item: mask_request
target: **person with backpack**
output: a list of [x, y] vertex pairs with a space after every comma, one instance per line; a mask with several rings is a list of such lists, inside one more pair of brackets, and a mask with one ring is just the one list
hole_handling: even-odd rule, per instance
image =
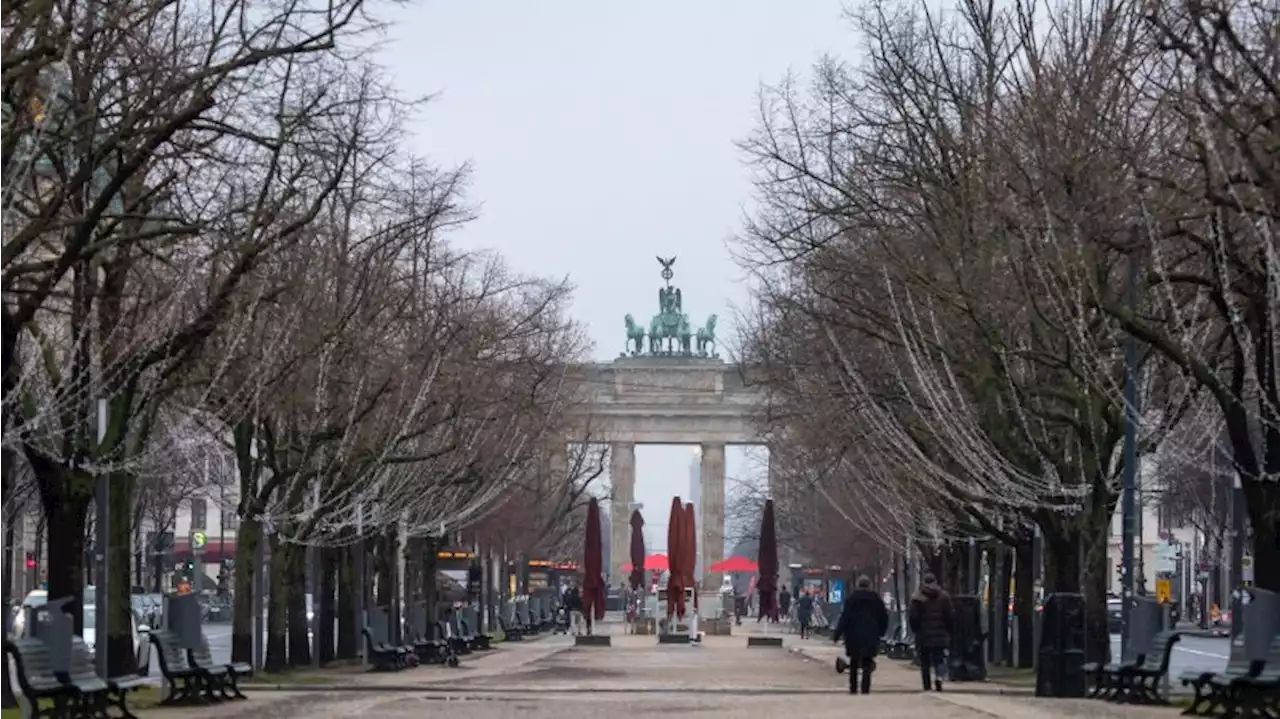
[[844, 640], [846, 654], [849, 658], [849, 693], [870, 694], [871, 676], [875, 669], [875, 658], [879, 650], [880, 640], [888, 630], [889, 616], [883, 599], [872, 590], [872, 583], [869, 577], [862, 575], [855, 580], [855, 588], [844, 601], [841, 613], [832, 635], [833, 642]]
[[[942, 691], [942, 684], [947, 675], [946, 656], [953, 629], [954, 618], [951, 597], [941, 587], [932, 573], [926, 573], [922, 578], [922, 584], [910, 601], [908, 619], [910, 628], [915, 636], [920, 663], [923, 691]], [[930, 674], [933, 670], [932, 683]]]

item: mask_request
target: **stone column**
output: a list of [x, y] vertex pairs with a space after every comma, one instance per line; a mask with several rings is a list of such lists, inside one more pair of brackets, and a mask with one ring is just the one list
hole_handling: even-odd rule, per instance
[[724, 559], [725, 521], [725, 445], [721, 443], [704, 443], [701, 448], [700, 477], [703, 527], [699, 533], [703, 542], [701, 549], [703, 571], [702, 588], [716, 592], [722, 584], [722, 573], [710, 571], [710, 567]]
[[609, 569], [610, 574], [609, 581], [614, 586], [625, 580], [626, 576], [622, 570], [622, 565], [629, 561], [630, 547], [630, 505], [634, 503], [635, 491], [635, 444], [630, 442], [613, 442], [610, 449], [610, 478], [612, 486], [611, 515], [611, 534], [612, 552]]
[[769, 446], [767, 461], [767, 472], [768, 490], [769, 496], [775, 500], [775, 504], [782, 499], [782, 480], [780, 471], [775, 471], [775, 452], [773, 448]]
[[547, 479], [550, 490], [566, 485], [569, 472], [568, 447], [567, 443], [554, 443], [550, 448], [547, 457]]

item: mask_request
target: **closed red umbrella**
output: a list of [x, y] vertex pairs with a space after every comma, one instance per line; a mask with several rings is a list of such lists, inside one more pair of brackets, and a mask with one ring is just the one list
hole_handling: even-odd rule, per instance
[[694, 589], [694, 610], [698, 608], [696, 567], [697, 557], [697, 536], [695, 506], [688, 502], [685, 506], [685, 514], [683, 522], [684, 536], [687, 542], [682, 548], [684, 552], [684, 563], [686, 586]]
[[638, 508], [632, 514], [630, 519], [631, 531], [631, 542], [630, 546], [631, 564], [629, 579], [629, 584], [633, 590], [640, 590], [645, 584], [644, 574], [646, 566], [645, 550], [643, 532], [644, 520]]
[[592, 497], [588, 506], [583, 565], [584, 578], [582, 588], [582, 611], [585, 617], [603, 620], [605, 612], [605, 588], [603, 576], [603, 568], [602, 533], [598, 500]]
[[684, 596], [683, 552], [684, 539], [682, 526], [684, 513], [680, 497], [673, 497], [668, 526], [668, 544], [667, 549], [669, 565], [669, 577], [667, 589], [667, 607], [668, 619], [673, 615], [683, 619], [685, 613]]
[[766, 502], [762, 515], [762, 520], [759, 538], [759, 579], [757, 586], [760, 616], [777, 620], [778, 560], [775, 524], [775, 515], [773, 502], [770, 498]]

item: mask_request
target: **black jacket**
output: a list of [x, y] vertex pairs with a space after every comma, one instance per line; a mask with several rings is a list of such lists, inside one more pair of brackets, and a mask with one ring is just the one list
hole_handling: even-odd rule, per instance
[[909, 625], [914, 635], [918, 646], [933, 649], [944, 649], [949, 646], [953, 625], [953, 610], [950, 596], [936, 584], [922, 585], [917, 593], [912, 597], [909, 610]]
[[833, 641], [844, 640], [847, 655], [867, 658], [877, 656], [880, 640], [887, 632], [889, 621], [888, 612], [881, 597], [871, 590], [857, 589], [850, 593], [843, 603], [842, 611], [832, 636]]

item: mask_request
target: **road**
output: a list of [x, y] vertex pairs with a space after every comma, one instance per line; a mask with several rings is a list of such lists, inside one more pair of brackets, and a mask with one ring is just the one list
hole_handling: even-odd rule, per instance
[[[1230, 648], [1230, 640], [1224, 637], [1204, 637], [1185, 634], [1174, 649], [1170, 664], [1171, 688], [1176, 692], [1182, 689], [1177, 683], [1176, 679], [1181, 673], [1189, 671], [1218, 671], [1224, 668], [1227, 661]], [[1117, 633], [1111, 636], [1113, 657], [1120, 657], [1120, 638]]]

